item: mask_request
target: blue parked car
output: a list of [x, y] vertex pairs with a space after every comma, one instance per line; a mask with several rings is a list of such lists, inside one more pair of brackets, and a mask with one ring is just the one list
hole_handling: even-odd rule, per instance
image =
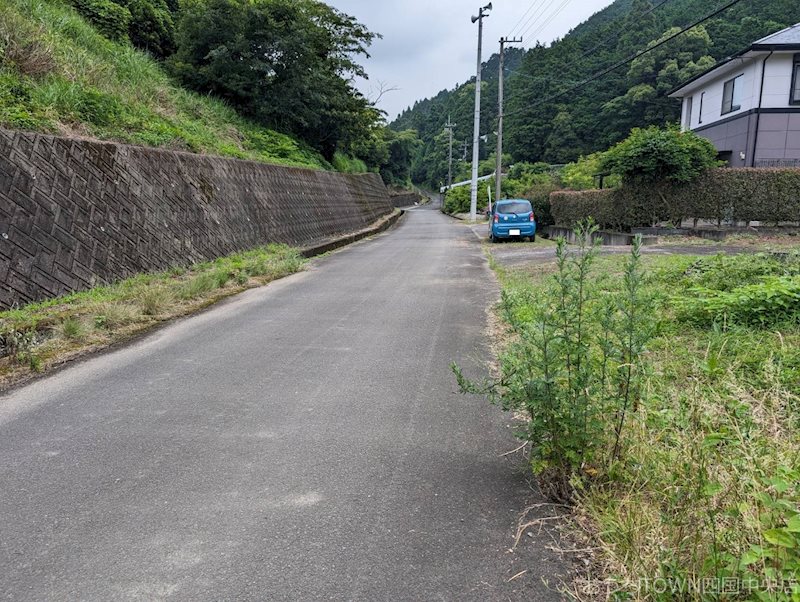
[[490, 214], [490, 225], [489, 238], [491, 242], [508, 239], [521, 239], [527, 237], [531, 242], [535, 241], [537, 227], [536, 218], [530, 202], [526, 200], [519, 199], [515, 200], [502, 200], [495, 203]]

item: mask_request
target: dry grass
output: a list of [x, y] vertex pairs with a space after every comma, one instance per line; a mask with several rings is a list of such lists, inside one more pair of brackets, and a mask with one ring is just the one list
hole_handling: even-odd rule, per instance
[[41, 25], [35, 25], [24, 19], [19, 15], [8, 10], [0, 10], [0, 60], [7, 65], [12, 66], [23, 75], [35, 78], [40, 78], [54, 71], [57, 66], [52, 41], [48, 39], [47, 33]]
[[226, 297], [254, 286], [259, 286], [302, 269], [305, 263], [296, 250], [282, 245], [271, 246], [240, 253], [186, 269], [176, 269], [160, 274], [142, 275], [108, 286], [0, 313], [0, 387], [22, 382], [39, 373], [80, 356], [128, 339], [150, 329], [161, 322], [192, 313]]

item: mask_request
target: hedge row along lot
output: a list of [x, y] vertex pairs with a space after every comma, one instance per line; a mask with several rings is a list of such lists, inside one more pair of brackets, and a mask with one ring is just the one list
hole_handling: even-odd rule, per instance
[[[594, 600], [589, 591], [611, 592], [609, 600], [759, 600], [792, 601], [800, 600], [800, 252], [780, 257], [769, 254], [699, 256], [641, 255], [636, 247], [630, 256], [601, 255], [587, 245], [584, 256], [573, 247], [562, 246], [560, 258], [508, 268], [494, 263], [503, 291], [497, 310], [508, 326], [500, 356], [498, 381], [476, 384], [460, 380], [465, 390], [486, 394], [505, 409], [522, 413], [517, 435], [530, 443], [530, 464], [544, 491], [572, 508], [572, 517], [588, 543], [575, 546], [594, 550], [590, 573], [565, 586], [580, 600]], [[722, 595], [723, 582], [736, 589]]]
[[0, 312], [0, 387], [20, 382], [76, 357], [129, 339], [165, 321], [192, 313], [248, 288], [259, 286], [303, 269], [305, 262], [297, 250], [286, 246], [274, 244], [185, 268], [177, 268], [162, 273], [144, 274], [113, 284], [25, 306], [19, 309]]
[[800, 222], [800, 169], [774, 169], [752, 168], [748, 169], [714, 169], [706, 172], [692, 182], [654, 185], [640, 185], [626, 184], [619, 188], [603, 190], [571, 191], [558, 191], [551, 194], [551, 209], [555, 222], [560, 225], [572, 226], [590, 216], [603, 227], [622, 230], [664, 222], [676, 224], [687, 218], [710, 220], [720, 223], [726, 220], [746, 221], [760, 221], [769, 225], [784, 222]]

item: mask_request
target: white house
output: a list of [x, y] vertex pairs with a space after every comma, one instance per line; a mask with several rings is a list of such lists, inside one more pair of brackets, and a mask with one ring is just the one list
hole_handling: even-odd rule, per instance
[[691, 130], [713, 142], [720, 152], [720, 157], [734, 167], [800, 167], [800, 23], [759, 40], [738, 54], [719, 63], [711, 69], [685, 83], [671, 93], [670, 97], [683, 99], [682, 124], [685, 130]]

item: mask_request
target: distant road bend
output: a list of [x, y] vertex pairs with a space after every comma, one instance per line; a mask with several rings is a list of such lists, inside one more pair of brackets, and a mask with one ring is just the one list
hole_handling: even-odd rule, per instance
[[308, 271], [238, 296], [201, 315], [178, 322], [126, 348], [87, 360], [0, 398], [0, 598], [12, 600], [556, 600], [559, 595], [542, 585], [562, 568], [537, 538], [510, 554], [517, 517], [532, 493], [503, 453], [515, 447], [506, 416], [481, 401], [458, 396], [449, 365], [454, 359], [476, 374], [485, 363], [485, 309], [496, 297], [496, 289], [474, 233], [432, 209], [411, 210], [396, 229], [314, 262]]

